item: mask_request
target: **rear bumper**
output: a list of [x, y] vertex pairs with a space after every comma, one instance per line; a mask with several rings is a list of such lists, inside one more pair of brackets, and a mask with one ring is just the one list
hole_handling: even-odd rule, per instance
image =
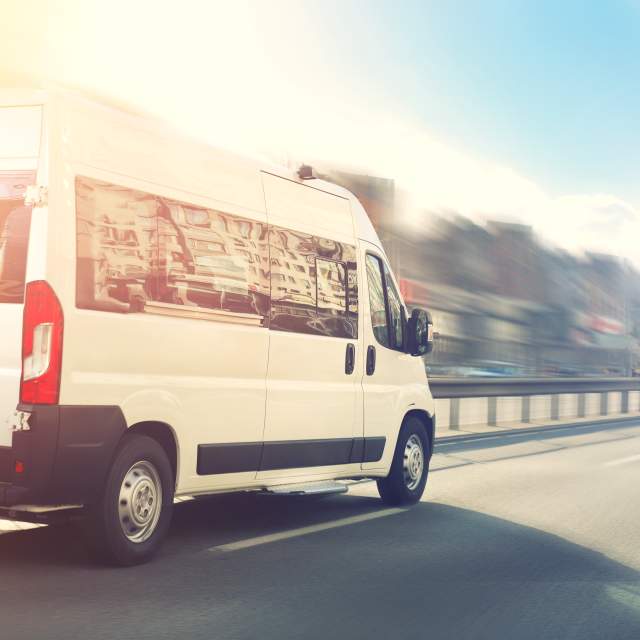
[[[118, 406], [19, 405], [17, 409], [30, 413], [29, 431], [13, 432], [11, 448], [0, 448], [0, 507], [10, 507], [20, 504], [44, 505], [67, 504], [88, 504], [99, 495], [117, 445], [127, 427], [121, 410]], [[24, 471], [16, 472], [16, 461], [21, 463]]]

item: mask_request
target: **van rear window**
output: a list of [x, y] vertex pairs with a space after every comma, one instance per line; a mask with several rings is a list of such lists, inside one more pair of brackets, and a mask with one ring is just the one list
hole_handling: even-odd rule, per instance
[[24, 206], [23, 200], [26, 187], [34, 181], [35, 177], [32, 173], [10, 172], [0, 172], [0, 303], [23, 303], [24, 293], [28, 244], [31, 219], [31, 208]]

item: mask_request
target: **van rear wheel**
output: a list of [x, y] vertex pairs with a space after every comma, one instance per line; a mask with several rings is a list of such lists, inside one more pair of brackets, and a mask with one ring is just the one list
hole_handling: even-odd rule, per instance
[[110, 564], [127, 566], [146, 562], [156, 553], [168, 531], [173, 507], [174, 489], [173, 473], [165, 451], [159, 443], [148, 436], [134, 434], [125, 436], [117, 452], [109, 473], [102, 496], [96, 504], [88, 508], [86, 521], [89, 545], [99, 559]]
[[424, 425], [418, 418], [410, 416], [405, 420], [399, 435], [389, 475], [377, 481], [378, 491], [383, 501], [389, 505], [409, 505], [418, 502], [423, 494], [426, 484], [429, 470], [430, 452], [429, 443]]

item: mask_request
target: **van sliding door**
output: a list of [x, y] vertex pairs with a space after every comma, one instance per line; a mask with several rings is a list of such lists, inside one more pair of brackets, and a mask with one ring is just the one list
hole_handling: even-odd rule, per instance
[[362, 432], [361, 411], [361, 359], [359, 353], [356, 243], [349, 201], [314, 188], [268, 174], [263, 174], [269, 229], [270, 272], [271, 282], [270, 337], [264, 446], [260, 477], [293, 476], [330, 473], [337, 468], [358, 468]]

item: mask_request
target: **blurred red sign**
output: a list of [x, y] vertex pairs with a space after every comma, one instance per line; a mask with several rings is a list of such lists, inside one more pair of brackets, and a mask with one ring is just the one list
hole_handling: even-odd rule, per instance
[[399, 283], [402, 296], [406, 304], [410, 306], [423, 306], [428, 304], [429, 297], [427, 286], [421, 282], [409, 279], [404, 279], [400, 278]]
[[624, 325], [622, 322], [615, 319], [602, 316], [593, 315], [590, 324], [592, 330], [599, 333], [619, 335], [624, 335]]

